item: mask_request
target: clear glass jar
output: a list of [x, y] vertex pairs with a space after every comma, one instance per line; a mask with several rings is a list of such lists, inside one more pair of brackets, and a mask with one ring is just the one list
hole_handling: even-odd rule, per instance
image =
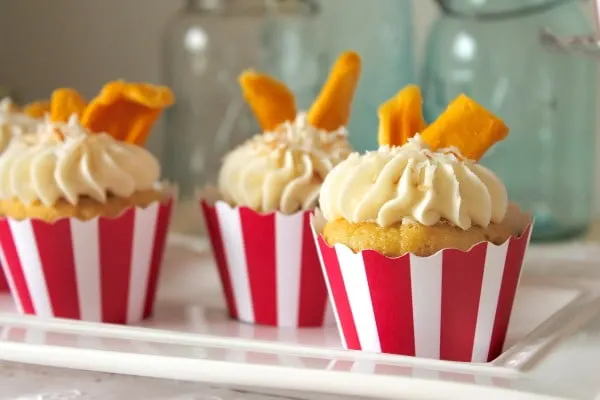
[[363, 62], [362, 72], [354, 102], [349, 127], [349, 139], [354, 148], [359, 151], [374, 150], [378, 147], [377, 140], [378, 119], [377, 110], [381, 103], [395, 94], [400, 88], [409, 83], [414, 83], [415, 73], [413, 47], [412, 0], [378, 0], [374, 1], [356, 0], [322, 0], [322, 12], [319, 18], [322, 41], [327, 59], [326, 63], [331, 64], [342, 50], [355, 50], [361, 55]]
[[505, 120], [512, 131], [507, 139], [494, 147], [481, 162], [494, 170], [506, 184], [511, 198], [536, 217], [536, 225], [533, 235], [534, 239], [558, 239], [574, 236], [586, 230], [590, 222], [593, 192], [596, 78], [594, 59], [550, 51], [540, 43], [540, 31], [546, 27], [559, 36], [569, 36], [589, 33], [593, 29], [577, 0], [438, 0], [443, 12], [431, 29], [427, 45], [423, 79], [426, 118], [431, 121], [441, 113], [452, 99], [462, 92], [472, 97]]
[[[311, 0], [187, 0], [182, 8], [169, 23], [164, 36], [164, 82], [174, 90], [177, 103], [166, 112], [162, 162], [165, 178], [178, 183], [180, 190], [180, 206], [176, 214], [176, 230], [195, 230], [198, 224], [192, 217], [198, 213], [193, 198], [195, 189], [215, 181], [223, 154], [258, 131], [258, 127], [242, 97], [237, 80], [241, 71], [247, 68], [258, 68], [286, 82], [295, 93], [301, 106], [318, 93], [322, 65], [318, 53], [316, 31], [312, 25], [319, 7]], [[177, 221], [190, 222], [183, 226]]]

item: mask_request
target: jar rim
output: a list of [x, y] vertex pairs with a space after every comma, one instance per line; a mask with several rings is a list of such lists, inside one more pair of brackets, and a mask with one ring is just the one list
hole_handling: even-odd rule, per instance
[[449, 5], [447, 0], [435, 0], [443, 13], [449, 16], [459, 18], [479, 20], [495, 20], [525, 17], [536, 14], [541, 13], [574, 0], [549, 0], [543, 3], [527, 5], [522, 6], [500, 11], [482, 11], [474, 10], [470, 12], [456, 9]]
[[225, 16], [263, 16], [271, 14], [303, 16], [309, 17], [317, 15], [320, 10], [320, 6], [316, 0], [257, 0], [253, 1], [245, 0], [187, 0], [185, 4], [188, 11], [213, 13]]

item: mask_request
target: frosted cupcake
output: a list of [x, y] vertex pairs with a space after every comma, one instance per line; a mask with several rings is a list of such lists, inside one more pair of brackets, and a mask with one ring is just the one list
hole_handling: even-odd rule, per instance
[[247, 71], [241, 75], [240, 82], [245, 97], [264, 131], [230, 152], [224, 159], [218, 182], [219, 201], [212, 203], [203, 200], [203, 210], [225, 292], [229, 311], [233, 317], [246, 322], [279, 326], [320, 326], [325, 322], [326, 292], [308, 222], [310, 214], [317, 204], [320, 188], [327, 174], [351, 152], [345, 128], [350, 114], [351, 105], [360, 70], [360, 57], [354, 53], [345, 53], [336, 62], [321, 94], [307, 113], [299, 113], [296, 109], [294, 97], [284, 84], [254, 71]]
[[[57, 317], [116, 323], [134, 323], [151, 315], [173, 202], [173, 193], [169, 187], [160, 183], [160, 165], [149, 152], [138, 145], [117, 139], [113, 134], [92, 131], [78, 122], [77, 112], [66, 122], [44, 122], [36, 134], [26, 134], [14, 139], [0, 158], [0, 211], [4, 216], [0, 221], [0, 241], [2, 262], [13, 297], [19, 309], [24, 313], [47, 317]], [[128, 103], [121, 99], [117, 108], [107, 105], [101, 118], [112, 118], [114, 132], [123, 132], [135, 112], [122, 119], [123, 107]], [[56, 112], [51, 117], [59, 119]]]
[[353, 154], [334, 168], [324, 181], [320, 196], [321, 215], [315, 218], [314, 225], [326, 275], [337, 312], [340, 331], [347, 347], [353, 349], [429, 357], [457, 361], [487, 361], [499, 355], [503, 344], [524, 254], [531, 230], [530, 219], [515, 206], [510, 207], [505, 187], [495, 174], [476, 162], [489, 147], [506, 136], [508, 129], [503, 122], [463, 94], [431, 126], [425, 126], [420, 113], [420, 91], [412, 85], [380, 108], [380, 150], [362, 155]]

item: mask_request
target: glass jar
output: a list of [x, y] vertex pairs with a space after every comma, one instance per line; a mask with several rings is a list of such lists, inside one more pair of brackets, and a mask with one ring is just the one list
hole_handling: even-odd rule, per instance
[[550, 51], [540, 43], [540, 31], [545, 28], [560, 36], [570, 36], [589, 33], [593, 28], [577, 0], [437, 0], [443, 12], [432, 27], [428, 38], [422, 86], [424, 91], [426, 119], [432, 121], [442, 112], [450, 101], [462, 92], [470, 96], [505, 120], [511, 131], [507, 139], [493, 147], [481, 162], [495, 171], [506, 184], [510, 198], [526, 210], [532, 212], [536, 220], [533, 239], [558, 239], [574, 236], [586, 230], [590, 221], [592, 209], [595, 130], [595, 65], [592, 59]]
[[180, 200], [176, 216], [175, 229], [181, 231], [195, 230], [200, 224], [192, 219], [198, 213], [193, 199], [195, 190], [209, 183], [215, 183], [222, 157], [229, 150], [260, 130], [242, 97], [237, 80], [239, 73], [247, 68], [257, 68], [286, 82], [295, 93], [301, 106], [318, 93], [321, 75], [316, 33], [312, 25], [319, 8], [311, 0], [188, 0], [169, 23], [165, 32], [163, 53], [164, 61], [164, 82], [172, 88], [176, 97], [176, 104], [166, 112], [162, 161], [165, 177], [179, 184]]
[[356, 0], [323, 0], [321, 3], [322, 11], [319, 18], [322, 43], [329, 66], [341, 52], [347, 50], [357, 51], [361, 55], [363, 62], [362, 71], [348, 128], [350, 142], [357, 151], [375, 150], [378, 146], [377, 139], [378, 120], [377, 110], [381, 103], [394, 95], [400, 88], [409, 83], [413, 83], [415, 78], [414, 70], [412, 8], [412, 0], [378, 0], [374, 1]]

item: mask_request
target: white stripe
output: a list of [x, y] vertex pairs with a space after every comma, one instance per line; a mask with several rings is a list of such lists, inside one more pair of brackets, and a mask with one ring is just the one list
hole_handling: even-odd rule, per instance
[[439, 359], [440, 353], [441, 311], [442, 273], [442, 251], [436, 254], [425, 258], [410, 255], [411, 282], [415, 344], [416, 357], [426, 357]]
[[325, 310], [324, 322], [323, 325], [326, 326], [334, 325], [336, 321], [335, 315], [333, 310], [332, 301], [331, 301], [329, 296], [328, 295]]
[[347, 348], [345, 338], [342, 332], [342, 328], [336, 306], [335, 305], [333, 294], [332, 292], [328, 274], [327, 274], [322, 255], [320, 246], [318, 240], [318, 234], [315, 230], [313, 225], [313, 221], [315, 217], [314, 215], [311, 219], [311, 227], [319, 260], [327, 289], [328, 297], [329, 308], [332, 310], [337, 327], [337, 329], [343, 348]]
[[435, 380], [438, 381], [442, 379], [439, 371], [432, 370], [420, 368], [412, 368], [412, 372], [411, 376], [415, 378], [431, 380]]
[[240, 217], [239, 212], [239, 208], [232, 209], [228, 204], [218, 201], [215, 205], [223, 242], [226, 263], [231, 280], [233, 290], [233, 294], [239, 319], [246, 322], [254, 323], [254, 315], [246, 257]]
[[487, 362], [487, 359], [496, 313], [507, 253], [509, 241], [507, 241], [499, 247], [492, 244], [488, 244], [487, 249], [477, 317], [473, 348], [471, 362]]
[[131, 258], [131, 267], [129, 283], [129, 294], [127, 308], [127, 323], [131, 324], [141, 321], [143, 317], [152, 257], [152, 250], [154, 246], [154, 241], [159, 210], [159, 202], [156, 202], [144, 209], [136, 209], [134, 216], [133, 246]]
[[364, 263], [361, 253], [355, 254], [347, 247], [340, 245], [336, 245], [335, 248], [343, 279], [359, 340], [362, 350], [370, 352], [381, 352], [379, 337]]
[[47, 344], [46, 341], [46, 331], [44, 330], [33, 328], [29, 328], [25, 330], [25, 334], [24, 343], [31, 344]]
[[3, 246], [0, 244], [0, 262], [2, 265], [2, 269], [8, 285], [10, 290], [11, 296], [16, 306], [18, 312], [22, 314], [24, 313], [24, 309], [21, 300], [20, 295], [26, 296], [29, 294], [25, 293], [21, 294], [16, 290], [16, 286], [13, 278], [9, 271], [8, 264], [4, 252]]
[[278, 366], [282, 366], [291, 368], [304, 369], [305, 367], [301, 357], [293, 355], [279, 354], [278, 356], [277, 354], [278, 362], [279, 362]]
[[303, 229], [304, 219], [303, 213], [297, 213], [293, 215], [285, 215], [278, 212], [275, 215], [276, 257], [276, 280], [277, 302], [277, 325], [283, 327], [297, 327], [298, 323], [300, 292], [300, 286], [302, 262]]
[[351, 372], [355, 373], [370, 374], [375, 374], [376, 368], [376, 363], [373, 361], [354, 361], [352, 366], [351, 368]]
[[79, 306], [80, 316], [82, 320], [97, 322], [101, 321], [102, 311], [100, 262], [99, 246], [100, 246], [98, 218], [87, 221], [82, 221], [70, 217], [71, 238], [73, 249], [73, 257], [75, 268], [76, 282]]
[[54, 316], [43, 271], [34, 233], [30, 220], [16, 221], [9, 218], [9, 224], [24, 276], [29, 290], [36, 315], [44, 317], [52, 317]]
[[483, 386], [487, 386], [491, 387], [495, 386], [493, 379], [489, 376], [477, 374], [474, 375], [474, 380], [477, 385]]

